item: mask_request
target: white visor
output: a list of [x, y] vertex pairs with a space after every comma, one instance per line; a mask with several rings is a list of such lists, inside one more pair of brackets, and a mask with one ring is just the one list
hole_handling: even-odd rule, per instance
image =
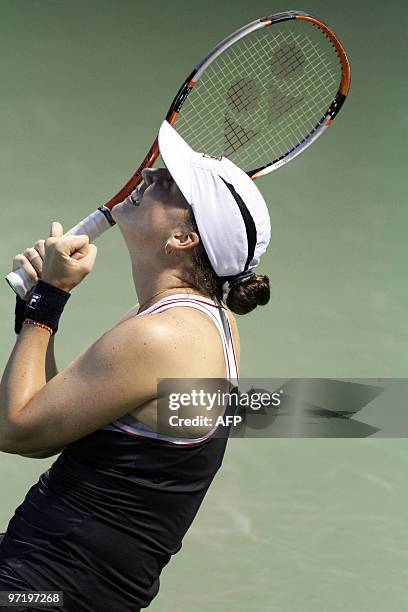
[[259, 190], [248, 175], [225, 157], [212, 157], [206, 154], [196, 152], [188, 145], [168, 122], [164, 121], [161, 126], [158, 139], [161, 156], [167, 168], [192, 209], [204, 248], [215, 272], [220, 277], [233, 277], [257, 266], [270, 241], [271, 227], [269, 213], [265, 202]]

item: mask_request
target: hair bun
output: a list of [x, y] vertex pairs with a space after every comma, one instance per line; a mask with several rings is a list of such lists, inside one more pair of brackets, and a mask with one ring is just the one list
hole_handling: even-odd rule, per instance
[[268, 276], [256, 274], [252, 272], [244, 275], [239, 276], [230, 283], [230, 289], [225, 302], [232, 312], [242, 315], [254, 310], [259, 305], [265, 305], [269, 302], [270, 296], [270, 285]]

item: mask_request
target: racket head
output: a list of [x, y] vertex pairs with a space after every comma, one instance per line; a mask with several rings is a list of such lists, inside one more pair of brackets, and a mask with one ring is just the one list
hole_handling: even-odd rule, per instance
[[188, 96], [180, 92], [181, 106], [176, 101], [174, 110], [179, 114], [175, 128], [193, 149], [217, 156], [226, 156], [254, 178], [270, 172], [285, 164], [308, 147], [334, 119], [348, 95], [350, 84], [350, 68], [347, 56], [340, 42], [328, 26], [306, 13], [290, 11], [252, 22], [218, 45], [190, 77], [185, 87], [190, 90]]
[[[166, 115], [167, 120], [194, 150], [216, 156], [226, 156], [255, 179], [281, 167], [293, 159], [314, 142], [333, 121], [344, 103], [350, 89], [350, 66], [345, 50], [334, 33], [326, 24], [306, 13], [298, 11], [287, 11], [256, 20], [241, 28], [216, 45], [188, 76], [179, 89]], [[153, 165], [159, 155], [157, 138], [141, 165], [128, 182], [106, 205], [109, 209], [129, 195], [142, 180], [142, 170]]]

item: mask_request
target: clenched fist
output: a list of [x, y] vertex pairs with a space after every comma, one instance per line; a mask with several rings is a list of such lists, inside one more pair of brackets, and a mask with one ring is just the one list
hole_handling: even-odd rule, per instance
[[51, 227], [51, 234], [44, 244], [44, 257], [42, 269], [42, 280], [67, 292], [69, 292], [83, 280], [83, 278], [89, 274], [93, 268], [96, 260], [97, 249], [94, 244], [90, 244], [88, 236], [84, 235], [72, 236], [63, 236], [63, 229], [60, 223], [54, 222]]
[[26, 249], [23, 253], [16, 256], [13, 261], [13, 272], [21, 266], [34, 285], [40, 279], [65, 291], [69, 292], [82, 281], [85, 276], [91, 271], [95, 263], [97, 249], [94, 245], [89, 243], [89, 238], [85, 235], [63, 237], [63, 228], [59, 222], [52, 222], [50, 236], [47, 240], [38, 240], [33, 247]]

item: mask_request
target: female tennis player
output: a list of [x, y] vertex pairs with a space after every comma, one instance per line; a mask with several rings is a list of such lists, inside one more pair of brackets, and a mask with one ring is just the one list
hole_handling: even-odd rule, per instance
[[[230, 428], [222, 436], [214, 425], [192, 427], [187, 424], [176, 431], [158, 432], [157, 379], [238, 379], [239, 340], [233, 313], [244, 314], [269, 301], [269, 278], [252, 272], [270, 241], [270, 220], [265, 202], [251, 179], [230, 161], [194, 152], [166, 121], [159, 132], [159, 146], [166, 168], [144, 170], [142, 188], [112, 210], [128, 248], [139, 304], [59, 374], [56, 369], [52, 341], [69, 294], [93, 268], [97, 251], [86, 236], [64, 237], [60, 223], [52, 223], [51, 237], [16, 257], [13, 265], [22, 267], [37, 282], [26, 303], [18, 299], [15, 326], [19, 335], [2, 379], [0, 391], [0, 450], [31, 457], [44, 457], [63, 452], [27, 494], [11, 520], [0, 544], [0, 591], [63, 591], [64, 603], [48, 609], [75, 612], [135, 612], [148, 606], [158, 592], [160, 572], [180, 546], [222, 461]], [[107, 278], [103, 294], [113, 299]], [[36, 605], [22, 605], [21, 610], [36, 610]]]

